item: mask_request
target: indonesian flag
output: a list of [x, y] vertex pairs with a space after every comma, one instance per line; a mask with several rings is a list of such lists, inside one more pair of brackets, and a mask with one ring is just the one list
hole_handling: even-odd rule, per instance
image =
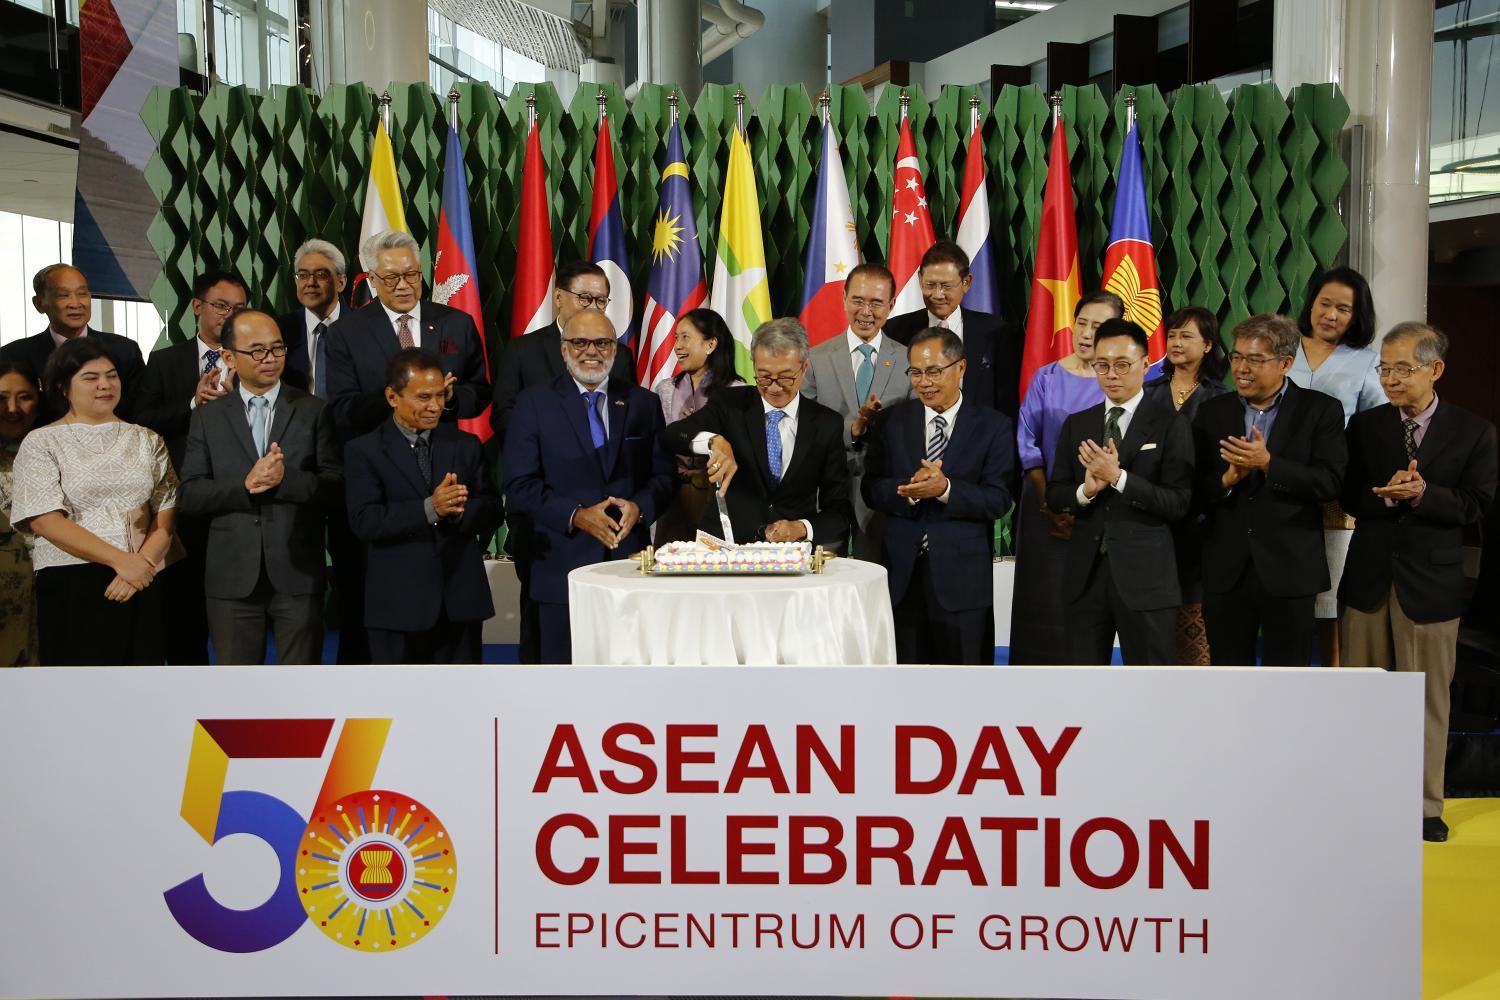
[[1124, 317], [1140, 326], [1149, 335], [1148, 360], [1153, 365], [1165, 356], [1166, 346], [1161, 293], [1152, 243], [1143, 176], [1142, 157], [1136, 123], [1132, 120], [1123, 144], [1111, 230], [1105, 257], [1103, 288], [1120, 296], [1125, 306]]
[[524, 161], [518, 248], [511, 314], [510, 335], [514, 338], [548, 325], [554, 318], [552, 301], [555, 273], [547, 193], [538, 127], [533, 121], [528, 137]]
[[671, 126], [661, 175], [658, 208], [652, 222], [651, 243], [652, 261], [647, 284], [647, 296], [643, 308], [643, 341], [637, 355], [637, 376], [640, 384], [649, 389], [676, 372], [677, 361], [674, 349], [675, 328], [678, 318], [703, 305], [707, 295], [693, 209], [688, 170], [685, 162], [680, 125], [674, 122]]
[[1067, 144], [1062, 120], [1059, 115], [1054, 126], [1028, 313], [1020, 383], [1020, 395], [1023, 401], [1035, 372], [1045, 365], [1073, 353], [1072, 339], [1073, 313], [1081, 296], [1075, 213]]
[[983, 148], [980, 123], [976, 123], [968, 144], [958, 220], [956, 241], [970, 258], [971, 285], [963, 300], [971, 309], [999, 315], [1000, 301], [995, 278], [994, 261], [991, 246], [991, 231]]
[[624, 228], [607, 114], [600, 114], [595, 154], [594, 186], [589, 227], [589, 259], [605, 271], [609, 281], [610, 299], [606, 312], [623, 350], [634, 351], [635, 336], [633, 296], [628, 271]]
[[[409, 232], [402, 203], [391, 141], [382, 120], [377, 125], [371, 154], [370, 169], [365, 194], [358, 251], [362, 254], [365, 242], [371, 237], [387, 231]], [[356, 308], [366, 305], [375, 298], [369, 286], [366, 265], [361, 256], [359, 273], [355, 276], [350, 292], [350, 304]]]
[[[437, 232], [437, 252], [433, 270], [432, 301], [450, 306], [468, 314], [474, 322], [486, 360], [488, 353], [479, 290], [473, 267], [475, 256], [471, 216], [461, 138], [457, 130], [450, 129], [445, 149], [442, 197]], [[488, 408], [480, 416], [460, 421], [460, 428], [479, 437], [482, 442], [492, 435]]]
[[806, 249], [803, 305], [799, 318], [809, 335], [810, 344], [815, 345], [840, 333], [848, 326], [843, 304], [843, 284], [850, 270], [861, 262], [855, 225], [837, 139], [831, 121], [824, 124], [816, 203]]
[[893, 209], [888, 265], [895, 278], [897, 293], [890, 315], [899, 315], [924, 308], [918, 272], [922, 256], [936, 240], [908, 119], [903, 114], [895, 168], [893, 191]]

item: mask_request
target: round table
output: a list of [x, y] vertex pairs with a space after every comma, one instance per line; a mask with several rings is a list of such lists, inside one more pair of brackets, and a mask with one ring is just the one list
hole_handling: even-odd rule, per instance
[[613, 561], [574, 569], [568, 577], [573, 663], [593, 665], [879, 665], [896, 663], [893, 617], [884, 567], [855, 559], [835, 559], [825, 566], [823, 573], [798, 576], [642, 576], [635, 561]]

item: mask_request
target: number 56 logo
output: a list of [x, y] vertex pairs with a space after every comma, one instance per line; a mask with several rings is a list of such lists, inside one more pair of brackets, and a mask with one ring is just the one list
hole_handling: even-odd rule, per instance
[[429, 810], [409, 796], [371, 788], [391, 719], [346, 719], [313, 808], [307, 819], [282, 800], [254, 790], [223, 790], [229, 761], [238, 758], [321, 759], [334, 724], [334, 719], [229, 719], [196, 722], [181, 807], [182, 818], [210, 845], [236, 833], [257, 837], [273, 849], [281, 867], [277, 886], [265, 902], [247, 911], [226, 907], [212, 897], [200, 873], [164, 892], [166, 905], [181, 927], [199, 942], [223, 952], [246, 953], [268, 949], [284, 941], [308, 919], [332, 940], [358, 951], [390, 951], [417, 941], [436, 925], [451, 904], [456, 875], [456, 858], [445, 828]]

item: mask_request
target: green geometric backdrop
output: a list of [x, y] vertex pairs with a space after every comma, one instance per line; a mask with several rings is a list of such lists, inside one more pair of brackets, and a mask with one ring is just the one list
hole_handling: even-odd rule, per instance
[[[1348, 236], [1337, 205], [1349, 173], [1337, 144], [1349, 110], [1335, 85], [1303, 85], [1287, 97], [1267, 84], [1237, 88], [1227, 102], [1213, 85], [1184, 86], [1165, 100], [1153, 86], [1136, 89], [1153, 233], [1167, 309], [1194, 303], [1211, 309], [1227, 328], [1253, 312], [1296, 310], [1312, 275], [1342, 259]], [[141, 114], [159, 146], [145, 173], [161, 207], [148, 233], [164, 268], [150, 292], [173, 340], [193, 335], [189, 288], [194, 274], [211, 265], [237, 270], [251, 286], [251, 302], [280, 312], [294, 306], [290, 253], [305, 237], [322, 236], [354, 258], [379, 97], [362, 85], [331, 86], [321, 97], [301, 88], [277, 87], [266, 97], [241, 88], [215, 87], [204, 97], [183, 89], [155, 89]], [[485, 319], [489, 331], [508, 330], [528, 94], [536, 92], [552, 211], [554, 247], [560, 259], [585, 257], [599, 87], [582, 85], [567, 108], [550, 85], [521, 85], [504, 101], [487, 85], [460, 86], [460, 111]], [[779, 316], [800, 311], [803, 248], [815, 200], [820, 131], [815, 99], [801, 86], [772, 86], [744, 111], [757, 174], [773, 308]], [[1039, 88], [1006, 86], [986, 114], [983, 129], [1002, 309], [1010, 319], [1023, 319], [1035, 252], [1050, 131], [1048, 100]], [[1092, 86], [1063, 88], [1085, 291], [1098, 284], [1126, 115], [1124, 90], [1110, 103]], [[894, 148], [899, 130], [899, 93], [889, 87], [873, 110], [859, 86], [832, 87], [831, 115], [843, 143], [844, 166], [865, 259], [885, 260]], [[607, 87], [636, 303], [642, 302], [649, 261], [649, 236], [669, 115], [666, 87], [647, 84], [628, 108], [618, 90]], [[431, 264], [429, 235], [438, 218], [448, 103], [425, 84], [392, 85], [392, 138], [409, 226]], [[938, 234], [953, 234], [960, 194], [972, 87], [945, 86], [931, 103], [920, 87], [909, 88], [913, 131]], [[706, 273], [711, 276], [735, 87], [709, 85], [681, 113]]]

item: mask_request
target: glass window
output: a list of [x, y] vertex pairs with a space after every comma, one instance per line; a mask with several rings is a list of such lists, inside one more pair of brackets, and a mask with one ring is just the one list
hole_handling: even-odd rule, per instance
[[1432, 203], [1500, 194], [1500, 0], [1468, 0], [1436, 9], [1432, 75], [1429, 196]]

